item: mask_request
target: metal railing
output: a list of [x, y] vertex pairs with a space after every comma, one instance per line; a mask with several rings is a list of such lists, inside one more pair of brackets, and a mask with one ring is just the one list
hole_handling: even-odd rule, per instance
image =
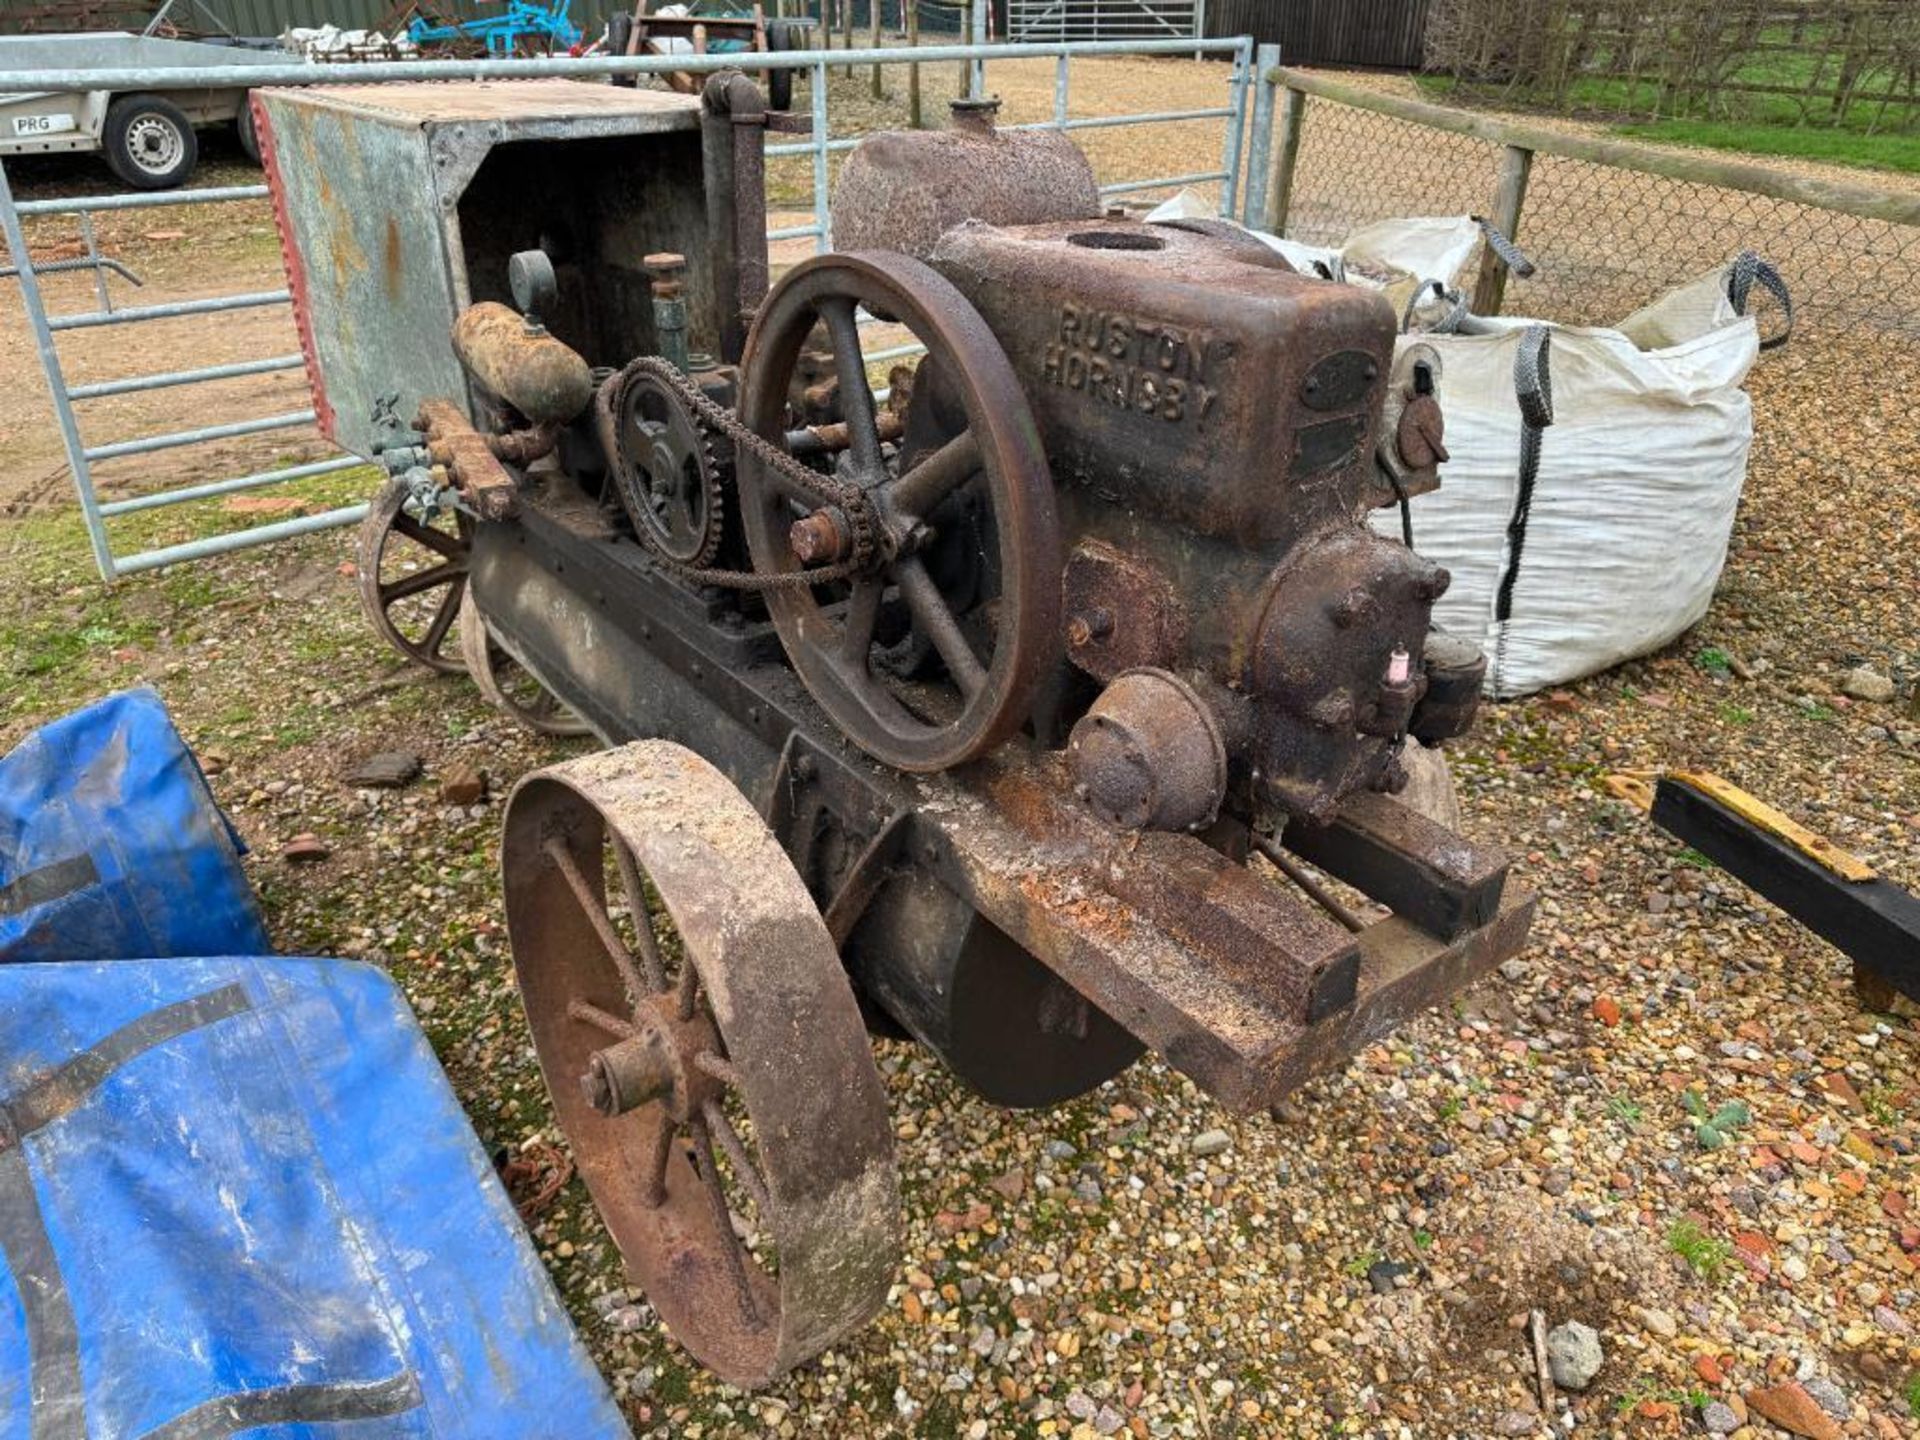
[[[359, 522], [367, 506], [358, 504], [123, 555], [115, 554], [106, 522], [114, 517], [350, 469], [364, 462], [345, 456], [216, 479], [102, 503], [93, 476], [94, 463], [309, 425], [315, 414], [303, 410], [90, 445], [83, 439], [77, 407], [88, 401], [300, 368], [296, 354], [68, 385], [56, 337], [65, 332], [290, 303], [286, 289], [244, 293], [114, 309], [104, 272], [125, 268], [98, 254], [91, 216], [112, 210], [256, 200], [269, 195], [265, 185], [16, 203], [4, 163], [0, 163], [0, 226], [16, 273], [97, 565], [103, 580]], [[831, 67], [967, 63], [969, 95], [983, 95], [990, 61], [1055, 58], [1054, 116], [1021, 128], [1080, 130], [1213, 119], [1224, 122], [1219, 168], [1117, 181], [1101, 188], [1107, 196], [1218, 182], [1221, 215], [1235, 214], [1255, 62], [1253, 42], [1243, 38], [946, 45], [905, 48], [755, 54], [751, 67], [805, 70], [811, 79], [811, 133], [805, 141], [767, 145], [767, 156], [806, 155], [812, 159], [812, 222], [769, 230], [769, 241], [811, 236], [819, 252], [831, 248], [829, 198], [832, 155], [853, 148], [859, 136], [832, 136], [827, 77]], [[434, 80], [556, 78], [599, 79], [619, 75], [703, 73], [739, 68], [738, 56], [687, 55], [458, 61], [390, 61], [335, 67], [288, 61], [223, 69], [222, 83], [248, 88]], [[1187, 110], [1074, 118], [1069, 115], [1070, 65], [1075, 58], [1156, 56], [1227, 57], [1226, 104]], [[37, 91], [150, 90], [178, 81], [163, 72], [125, 68], [53, 70], [13, 76], [11, 83]], [[58, 213], [79, 216], [87, 257], [34, 265], [26, 242], [23, 218]], [[94, 270], [99, 308], [60, 315], [48, 314], [39, 275], [85, 268]], [[1255, 158], [1249, 191], [1257, 187], [1265, 169], [1263, 129], [1270, 128], [1271, 104], [1265, 104], [1266, 124], [1255, 120]], [[915, 353], [918, 347], [900, 346], [868, 358], [889, 358]], [[1263, 46], [1261, 69], [1278, 62]], [[1260, 86], [1260, 102], [1270, 101], [1270, 87]]]

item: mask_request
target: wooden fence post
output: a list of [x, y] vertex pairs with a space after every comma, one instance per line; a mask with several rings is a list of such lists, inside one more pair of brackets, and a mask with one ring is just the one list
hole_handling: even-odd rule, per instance
[[[1534, 152], [1521, 146], [1507, 145], [1503, 149], [1495, 198], [1488, 220], [1506, 236], [1518, 244], [1520, 223]], [[1485, 245], [1472, 305], [1475, 314], [1491, 315], [1500, 313], [1509, 268], [1490, 245]]]
[[1278, 145], [1272, 150], [1262, 228], [1275, 235], [1284, 235], [1290, 207], [1290, 200], [1304, 120], [1306, 96], [1302, 90], [1286, 86], [1281, 113], [1281, 132]]
[[[917, 61], [909, 65], [908, 86], [909, 121], [912, 129], [924, 129], [922, 109], [920, 66]], [[908, 45], [917, 51], [919, 41], [918, 0], [902, 0]]]
[[[870, 0], [870, 46], [876, 50], [882, 48], [883, 30], [883, 0]], [[871, 83], [871, 94], [874, 99], [884, 99], [883, 66], [876, 61], [872, 66]]]

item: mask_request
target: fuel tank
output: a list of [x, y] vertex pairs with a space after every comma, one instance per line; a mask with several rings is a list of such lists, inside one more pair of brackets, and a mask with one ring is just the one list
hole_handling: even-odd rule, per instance
[[939, 131], [887, 131], [868, 136], [847, 158], [832, 199], [831, 224], [835, 248], [842, 251], [885, 250], [925, 259], [948, 228], [971, 218], [997, 224], [1021, 224], [1099, 216], [1102, 206], [1090, 163], [1065, 134], [1044, 130], [1002, 130], [995, 127], [998, 100], [954, 100], [949, 128]]

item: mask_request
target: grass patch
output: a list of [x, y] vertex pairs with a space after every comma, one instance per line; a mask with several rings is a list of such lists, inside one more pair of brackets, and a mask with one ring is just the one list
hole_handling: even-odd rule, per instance
[[1616, 1121], [1629, 1128], [1635, 1128], [1644, 1116], [1644, 1109], [1639, 1103], [1624, 1095], [1615, 1095], [1608, 1098], [1606, 1105], [1608, 1114]]
[[1665, 119], [1657, 121], [1624, 124], [1613, 127], [1618, 134], [1645, 141], [1799, 159], [1920, 175], [1920, 134], [1865, 134], [1843, 130], [1784, 125], [1762, 121], [1722, 121], [1691, 119]]
[[1732, 1255], [1732, 1245], [1723, 1239], [1710, 1235], [1695, 1221], [1683, 1219], [1675, 1222], [1668, 1232], [1668, 1246], [1701, 1278], [1711, 1281], [1719, 1279]]
[[[0, 727], [15, 719], [50, 718], [109, 692], [143, 682], [156, 651], [182, 656], [200, 638], [210, 614], [261, 604], [260, 558], [271, 550], [184, 564], [114, 586], [100, 581], [84, 523], [76, 507], [11, 520], [0, 563], [9, 575], [8, 600], [0, 609]], [[257, 525], [261, 517], [230, 511], [214, 501], [138, 512], [107, 522], [115, 554], [124, 555]], [[374, 487], [374, 473], [368, 468], [287, 483], [273, 493], [303, 500], [308, 514], [364, 501]], [[305, 659], [318, 662], [334, 658], [358, 642], [358, 636], [303, 630], [299, 644]], [[311, 728], [299, 700], [283, 698], [273, 709], [280, 743], [298, 740]], [[264, 707], [235, 704], [228, 719], [236, 729], [257, 720]]]

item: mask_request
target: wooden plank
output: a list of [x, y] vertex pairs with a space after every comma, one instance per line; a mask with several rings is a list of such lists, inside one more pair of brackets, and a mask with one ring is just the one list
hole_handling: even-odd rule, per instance
[[1894, 224], [1920, 226], [1920, 193], [1837, 182], [1737, 161], [1721, 160], [1675, 149], [1585, 137], [1538, 126], [1377, 93], [1282, 66], [1275, 73], [1276, 82], [1317, 97], [1435, 129], [1549, 155], [1749, 193]]
[[1883, 879], [1847, 881], [1782, 838], [1755, 825], [1718, 800], [1669, 777], [1661, 777], [1650, 816], [1653, 822], [1693, 847], [1875, 975], [1909, 997], [1920, 999], [1920, 899]]

